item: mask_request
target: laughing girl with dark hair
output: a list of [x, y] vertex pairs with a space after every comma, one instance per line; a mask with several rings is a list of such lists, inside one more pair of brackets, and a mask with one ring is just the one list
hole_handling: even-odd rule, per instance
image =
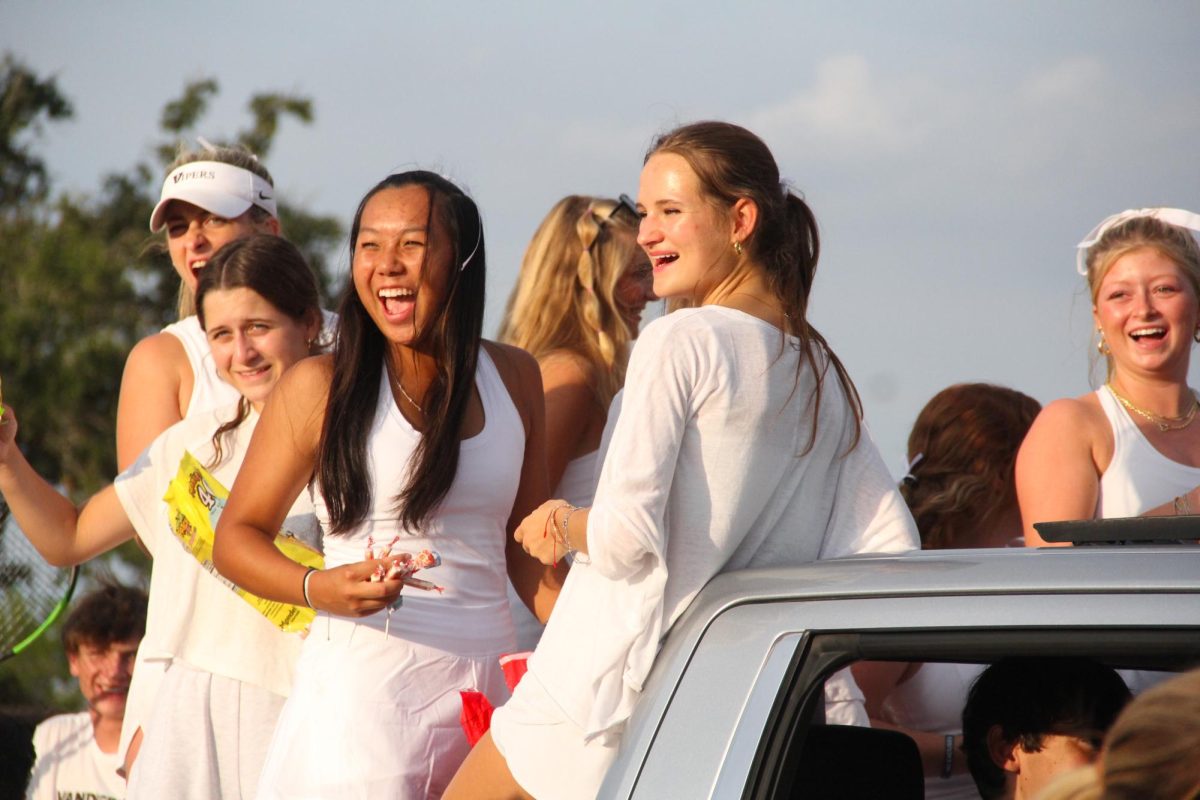
[[[332, 355], [300, 364], [272, 397], [248, 456], [250, 478], [235, 485], [218, 531], [215, 555], [219, 567], [240, 584], [265, 597], [311, 605], [320, 612], [303, 649], [295, 686], [276, 731], [259, 790], [259, 798], [313, 796], [419, 798], [438, 796], [469, 748], [460, 727], [460, 690], [478, 690], [498, 705], [506, 694], [496, 658], [515, 646], [504, 581], [510, 577], [524, 601], [544, 620], [556, 595], [560, 574], [523, 554], [508, 534], [546, 495], [542, 392], [537, 363], [523, 350], [480, 340], [484, 304], [485, 254], [480, 211], [458, 187], [431, 172], [413, 171], [390, 176], [372, 189], [360, 203], [351, 231], [351, 278], [339, 309], [342, 319]], [[279, 512], [309, 485], [325, 537], [326, 570], [307, 570], [281, 557], [269, 540]], [[440, 591], [406, 591], [400, 607], [401, 579], [369, 580], [377, 568], [391, 560], [362, 560], [367, 547], [393, 544], [395, 552], [439, 551], [443, 564], [428, 574]]]

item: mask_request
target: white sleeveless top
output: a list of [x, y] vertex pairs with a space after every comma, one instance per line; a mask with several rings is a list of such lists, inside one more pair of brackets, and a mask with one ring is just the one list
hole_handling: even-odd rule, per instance
[[185, 417], [189, 417], [196, 413], [235, 404], [239, 401], [241, 396], [237, 390], [219, 377], [205, 333], [200, 326], [197, 315], [192, 315], [163, 328], [162, 332], [175, 336], [183, 345], [193, 376], [193, 387]]
[[[193, 314], [163, 328], [162, 332], [174, 336], [181, 342], [193, 375], [193, 389], [184, 418], [193, 414], [236, 404], [242, 396], [234, 387], [220, 378], [204, 331], [200, 326], [197, 316]], [[326, 343], [332, 342], [338, 318], [335, 313], [323, 310], [323, 325], [319, 341]]]
[[1194, 467], [1171, 460], [1154, 448], [1107, 387], [1102, 387], [1096, 394], [1112, 428], [1114, 443], [1112, 460], [1101, 477], [1096, 517], [1105, 518], [1137, 516], [1178, 496], [1200, 485], [1200, 467]]
[[[444, 588], [444, 592], [404, 589], [402, 613], [390, 615], [391, 635], [466, 657], [504, 652], [513, 646], [513, 629], [506, 593], [507, 572], [505, 555], [506, 529], [518, 488], [525, 449], [525, 434], [522, 420], [489, 354], [480, 348], [476, 380], [486, 418], [483, 431], [461, 442], [457, 475], [447, 495], [421, 531], [402, 529], [393, 499], [404, 485], [411, 456], [421, 437], [399, 411], [385, 377], [381, 376], [378, 402], [368, 443], [372, 504], [366, 519], [349, 534], [330, 535], [328, 509], [319, 491], [314, 492], [313, 507], [323, 530], [326, 568], [362, 561], [370, 535], [377, 546], [387, 545], [396, 534], [401, 538], [392, 551], [416, 552], [428, 548], [441, 553], [442, 564], [417, 575]], [[386, 611], [354, 621], [383, 630], [387, 621]]]
[[[962, 734], [962, 712], [971, 686], [986, 665], [930, 662], [922, 665], [911, 677], [894, 688], [883, 705], [883, 716], [888, 722], [914, 730], [939, 734]], [[960, 773], [946, 779], [939, 776], [926, 776], [925, 793], [926, 800], [976, 799], [980, 796], [970, 773]]]
[[553, 495], [579, 507], [589, 507], [592, 503], [596, 488], [600, 449], [597, 449], [571, 460], [565, 468], [558, 486]]

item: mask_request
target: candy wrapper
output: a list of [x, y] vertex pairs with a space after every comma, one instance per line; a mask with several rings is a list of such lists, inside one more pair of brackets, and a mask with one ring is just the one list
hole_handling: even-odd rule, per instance
[[[385, 562], [378, 565], [368, 580], [372, 582], [379, 582], [399, 577], [404, 585], [427, 591], [444, 592], [444, 588], [430, 581], [414, 577], [419, 570], [440, 566], [441, 562], [440, 554], [435, 551], [424, 549], [414, 554], [407, 552], [392, 553], [392, 549], [401, 539], [396, 535], [387, 545], [376, 547], [373, 537], [369, 537], [364, 556], [365, 560], [379, 560]], [[402, 596], [397, 598], [395, 604], [388, 608], [384, 631], [386, 635], [390, 630], [390, 620], [392, 612], [402, 604]]]
[[413, 577], [416, 572], [420, 570], [440, 566], [441, 562], [440, 554], [435, 551], [424, 549], [415, 554], [404, 552], [393, 554], [392, 549], [399, 541], [400, 537], [396, 535], [387, 545], [376, 547], [373, 538], [369, 537], [367, 547], [364, 555], [365, 559], [386, 561], [391, 558], [391, 563], [378, 565], [369, 580], [376, 582], [400, 577], [405, 585], [424, 590], [442, 592], [444, 588], [429, 581]]

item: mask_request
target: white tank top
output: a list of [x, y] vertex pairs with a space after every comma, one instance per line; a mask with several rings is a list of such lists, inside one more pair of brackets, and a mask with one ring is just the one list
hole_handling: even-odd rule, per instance
[[561, 498], [575, 506], [584, 507], [590, 506], [594, 497], [597, 479], [599, 450], [594, 450], [568, 462], [553, 497]]
[[241, 397], [238, 391], [219, 377], [205, 333], [201, 328], [197, 316], [193, 315], [165, 327], [162, 332], [175, 336], [183, 345], [193, 376], [193, 387], [185, 417], [190, 417], [196, 413], [236, 404]]
[[1114, 443], [1112, 460], [1101, 478], [1096, 517], [1103, 518], [1137, 516], [1178, 496], [1200, 485], [1200, 469], [1171, 460], [1154, 448], [1107, 387], [1102, 387], [1096, 394], [1112, 428]]
[[427, 548], [440, 552], [442, 564], [417, 575], [444, 588], [443, 592], [404, 588], [401, 607], [388, 616], [385, 611], [356, 621], [382, 630], [387, 623], [391, 634], [461, 656], [481, 656], [508, 652], [514, 647], [513, 630], [506, 593], [507, 575], [505, 553], [506, 529], [519, 483], [526, 436], [522, 420], [489, 354], [481, 347], [476, 378], [486, 420], [482, 432], [461, 442], [457, 475], [447, 495], [421, 531], [401, 528], [393, 497], [403, 488], [412, 453], [421, 436], [399, 412], [386, 379], [380, 379], [379, 397], [367, 447], [373, 498], [366, 520], [348, 534], [330, 535], [328, 509], [319, 491], [313, 495], [314, 510], [324, 533], [326, 567], [362, 561], [370, 535], [377, 546], [387, 545], [395, 535], [401, 536], [393, 551], [414, 552]]
[[[883, 705], [883, 716], [889, 722], [913, 730], [939, 734], [962, 734], [962, 712], [970, 687], [986, 665], [930, 662], [924, 664], [908, 679], [894, 688]], [[971, 800], [980, 797], [970, 773], [960, 773], [946, 779], [939, 776], [926, 776], [925, 793], [926, 800]]]

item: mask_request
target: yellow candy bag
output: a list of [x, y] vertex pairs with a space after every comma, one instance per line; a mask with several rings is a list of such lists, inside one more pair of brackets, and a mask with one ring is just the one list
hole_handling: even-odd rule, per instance
[[[215, 528], [229, 491], [190, 453], [185, 451], [177, 473], [169, 485], [163, 499], [168, 504], [171, 529], [182, 545], [199, 563], [201, 567], [223, 583], [284, 632], [297, 632], [306, 629], [315, 617], [315, 612], [309, 608], [261, 598], [235, 585], [217, 571], [212, 559]], [[304, 542], [284, 530], [275, 537], [275, 546], [290, 559], [302, 565], [323, 568], [323, 556]]]

